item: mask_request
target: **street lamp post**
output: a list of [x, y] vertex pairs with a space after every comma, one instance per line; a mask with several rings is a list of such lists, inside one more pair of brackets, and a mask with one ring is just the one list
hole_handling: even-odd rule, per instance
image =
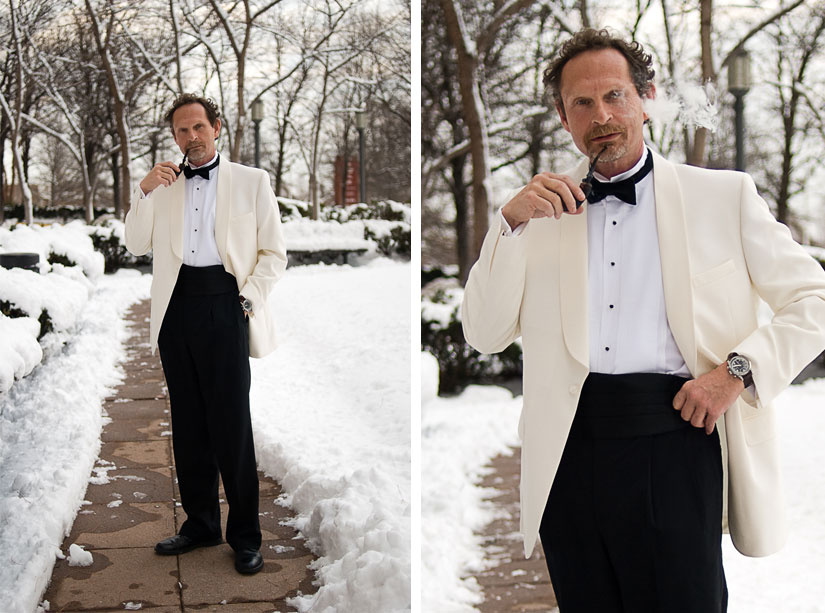
[[255, 132], [255, 164], [256, 168], [260, 168], [260, 124], [263, 119], [264, 107], [262, 100], [258, 99], [253, 102], [251, 110], [251, 114]]
[[744, 98], [751, 86], [750, 61], [749, 54], [743, 48], [732, 57], [728, 69], [729, 91], [736, 97], [734, 106], [735, 116], [736, 160], [736, 170], [745, 171], [744, 144]]
[[360, 198], [361, 202], [366, 203], [366, 190], [365, 167], [365, 140], [364, 133], [366, 126], [366, 111], [362, 111], [355, 112], [355, 123], [359, 136], [359, 168]]

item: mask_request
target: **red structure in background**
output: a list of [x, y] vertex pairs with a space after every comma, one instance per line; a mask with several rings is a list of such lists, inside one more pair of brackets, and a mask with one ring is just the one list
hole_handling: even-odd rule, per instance
[[356, 157], [352, 157], [346, 165], [346, 183], [344, 186], [345, 159], [341, 156], [337, 156], [335, 160], [335, 171], [334, 175], [335, 195], [335, 205], [353, 204], [359, 202], [359, 164]]

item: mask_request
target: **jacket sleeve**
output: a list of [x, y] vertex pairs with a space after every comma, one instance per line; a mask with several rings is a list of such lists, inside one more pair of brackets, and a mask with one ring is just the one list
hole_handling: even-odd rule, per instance
[[774, 311], [770, 324], [758, 328], [732, 350], [750, 358], [759, 405], [765, 405], [778, 395], [825, 347], [825, 271], [792, 237], [788, 228], [774, 219], [765, 201], [758, 195], [752, 179], [747, 175], [743, 175], [740, 221], [743, 247], [749, 275], [758, 294]]
[[495, 353], [503, 350], [521, 335], [519, 320], [526, 275], [527, 253], [527, 238], [530, 228], [529, 222], [519, 236], [505, 236], [500, 218], [496, 215], [484, 240], [478, 261], [472, 267], [465, 288], [461, 311], [462, 324], [466, 341], [481, 353]]
[[287, 265], [287, 254], [276, 197], [270, 185], [267, 173], [261, 171], [256, 196], [257, 246], [257, 262], [239, 293], [251, 301], [254, 315], [257, 305], [264, 305], [274, 285], [283, 275]]
[[125, 219], [125, 244], [128, 251], [137, 256], [143, 255], [152, 249], [152, 240], [154, 217], [153, 201], [150, 195], [144, 198], [140, 187], [136, 187], [132, 194], [130, 208]]

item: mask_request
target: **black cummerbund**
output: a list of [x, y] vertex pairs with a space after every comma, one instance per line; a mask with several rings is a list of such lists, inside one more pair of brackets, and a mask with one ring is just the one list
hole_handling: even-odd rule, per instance
[[590, 373], [584, 383], [570, 436], [601, 439], [614, 438], [626, 438], [659, 434], [690, 426], [672, 406], [673, 398], [685, 382], [690, 379], [673, 375], [653, 373], [636, 373], [615, 375], [596, 373]]
[[226, 271], [222, 265], [217, 265], [202, 267], [194, 267], [186, 265], [181, 265], [174, 292], [188, 295], [209, 295], [239, 292], [235, 277]]

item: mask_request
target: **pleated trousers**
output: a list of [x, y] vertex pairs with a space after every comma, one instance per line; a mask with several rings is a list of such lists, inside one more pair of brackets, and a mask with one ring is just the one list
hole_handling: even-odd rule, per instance
[[574, 422], [546, 505], [539, 532], [560, 613], [724, 613], [727, 609], [727, 591], [721, 556], [722, 486], [721, 450], [717, 429], [710, 435], [684, 421], [672, 407], [672, 399], [687, 379], [661, 374], [604, 375], [591, 373], [585, 382]]
[[228, 507], [226, 541], [236, 550], [261, 547], [261, 534], [258, 513], [259, 488], [249, 405], [250, 378], [248, 328], [239, 300], [236, 279], [221, 266], [193, 267], [183, 264], [159, 333], [158, 345], [170, 399], [173, 445], [181, 503], [187, 517], [178, 532], [196, 540], [212, 540], [221, 536], [219, 493], [219, 474], [222, 479]]

